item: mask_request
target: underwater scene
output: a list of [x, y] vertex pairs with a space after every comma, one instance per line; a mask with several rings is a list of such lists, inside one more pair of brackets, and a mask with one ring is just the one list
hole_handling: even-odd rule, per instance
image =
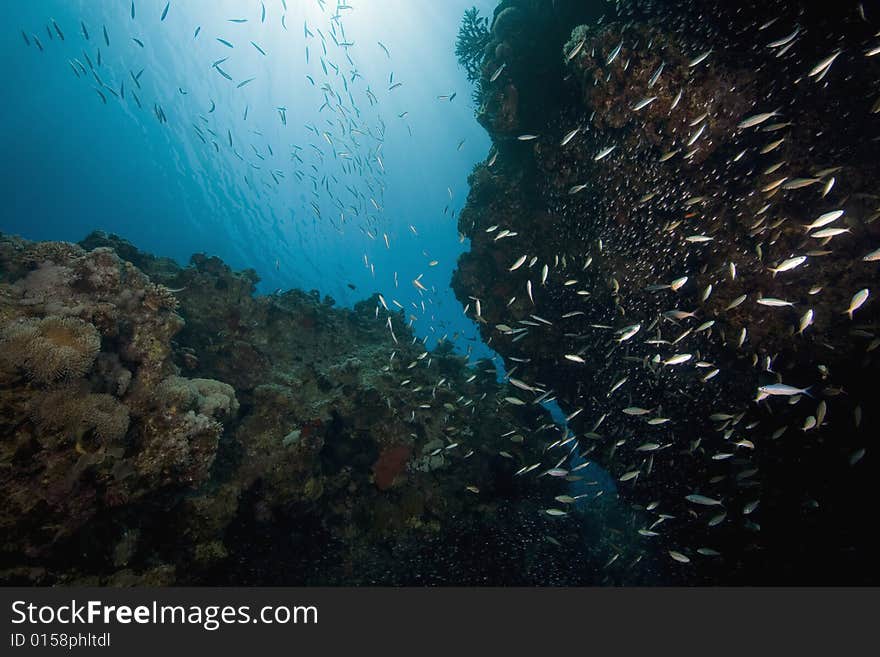
[[786, 0], [34, 0], [9, 6], [0, 45], [7, 67], [0, 123], [0, 584], [35, 586], [562, 586], [863, 585], [880, 583], [874, 548], [880, 426], [880, 10], [874, 2]]

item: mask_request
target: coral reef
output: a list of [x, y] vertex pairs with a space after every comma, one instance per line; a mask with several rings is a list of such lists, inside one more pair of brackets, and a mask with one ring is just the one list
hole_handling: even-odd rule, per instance
[[460, 65], [464, 67], [469, 81], [474, 82], [479, 78], [480, 65], [484, 56], [486, 47], [491, 39], [488, 27], [488, 19], [480, 16], [478, 8], [474, 7], [465, 11], [462, 21], [456, 43], [455, 53]]
[[[477, 117], [495, 142], [486, 162], [474, 168], [468, 205], [459, 216], [459, 232], [470, 240], [470, 251], [461, 257], [452, 284], [462, 305], [481, 299], [480, 331], [526, 384], [554, 392], [585, 452], [618, 478], [619, 494], [633, 506], [629, 530], [645, 548], [645, 561], [664, 581], [748, 583], [875, 582], [880, 578], [867, 550], [876, 463], [868, 438], [877, 432], [876, 402], [878, 306], [867, 302], [851, 320], [845, 312], [858, 289], [876, 295], [876, 265], [865, 257], [880, 241], [877, 198], [870, 182], [880, 173], [872, 148], [877, 132], [865, 90], [877, 82], [876, 64], [854, 51], [840, 56], [821, 82], [811, 71], [836, 42], [867, 43], [871, 29], [855, 15], [843, 19], [832, 8], [782, 3], [620, 2], [602, 22], [580, 3], [507, 0], [497, 10], [492, 42], [482, 66], [483, 104]], [[841, 235], [822, 240], [804, 230], [816, 217], [842, 210]], [[764, 399], [759, 387], [781, 381], [811, 393]], [[514, 9], [522, 16], [499, 30], [499, 18]], [[686, 499], [696, 494], [718, 501], [702, 506]], [[665, 555], [671, 550], [689, 557], [687, 566]], [[622, 558], [609, 568], [614, 578], [626, 568]]]
[[2, 428], [0, 490], [6, 501], [0, 519], [3, 537], [0, 550], [6, 559], [17, 556], [47, 565], [82, 540], [81, 536], [100, 515], [138, 500], [203, 484], [209, 475], [223, 427], [220, 421], [235, 417], [237, 406], [233, 389], [216, 381], [181, 379], [172, 360], [172, 340], [183, 324], [170, 291], [152, 283], [146, 276], [106, 247], [86, 251], [68, 243], [33, 243], [3, 237], [0, 247], [0, 418]]
[[567, 97], [571, 90], [563, 84], [564, 72], [563, 64], [558, 57], [558, 45], [568, 38], [573, 25], [595, 22], [601, 17], [602, 6], [575, 0], [561, 0], [551, 3], [541, 0], [505, 0], [496, 7], [490, 30], [490, 37], [481, 57], [471, 60], [481, 68], [474, 79], [477, 89], [478, 108], [477, 119], [490, 133], [499, 137], [515, 137], [521, 132], [531, 132], [533, 127], [541, 126], [557, 100]]
[[[26, 584], [334, 584], [599, 583], [605, 575], [597, 559], [614, 535], [602, 531], [605, 522], [622, 531], [624, 519], [596, 514], [595, 523], [564, 529], [543, 511], [571, 484], [553, 476], [527, 482], [516, 472], [541, 460], [541, 452], [562, 435], [544, 410], [536, 405], [512, 408], [501, 401], [515, 393], [498, 382], [491, 362], [469, 365], [445, 343], [428, 353], [406, 325], [403, 313], [375, 316], [381, 305], [377, 295], [344, 310], [313, 292], [287, 291], [265, 296], [255, 294], [256, 274], [232, 271], [220, 259], [198, 254], [186, 268], [145, 254], [115, 236], [95, 232], [79, 246], [0, 237], [0, 315], [4, 337], [16, 333], [8, 327], [55, 316], [75, 319], [100, 335], [100, 350], [87, 368], [50, 383], [37, 383], [17, 352], [4, 360], [0, 385], [0, 422], [2, 426], [0, 491], [10, 500], [3, 510], [0, 580]], [[487, 550], [497, 553], [497, 564], [478, 557]], [[390, 340], [389, 320], [399, 343]]]

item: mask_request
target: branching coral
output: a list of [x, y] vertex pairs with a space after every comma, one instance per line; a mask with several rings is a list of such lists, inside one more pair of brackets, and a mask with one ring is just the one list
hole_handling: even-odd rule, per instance
[[478, 81], [481, 76], [481, 65], [483, 61], [485, 49], [491, 40], [491, 36], [488, 25], [488, 19], [480, 16], [479, 11], [475, 6], [465, 11], [459, 31], [456, 43], [455, 53], [461, 66], [465, 68], [468, 80], [473, 83]]
[[91, 368], [100, 350], [101, 342], [100, 335], [93, 325], [75, 318], [50, 316], [40, 319], [28, 319], [8, 324], [0, 333], [0, 345], [4, 359], [7, 363], [23, 369], [31, 380], [41, 384], [48, 384], [63, 379], [81, 376]]

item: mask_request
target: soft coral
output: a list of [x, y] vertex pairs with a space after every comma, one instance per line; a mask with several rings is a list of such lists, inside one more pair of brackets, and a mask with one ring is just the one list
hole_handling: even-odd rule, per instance
[[402, 473], [412, 453], [411, 447], [404, 445], [399, 445], [394, 447], [390, 447], [383, 450], [372, 467], [374, 475], [374, 482], [379, 490], [385, 490], [390, 489], [398, 475]]

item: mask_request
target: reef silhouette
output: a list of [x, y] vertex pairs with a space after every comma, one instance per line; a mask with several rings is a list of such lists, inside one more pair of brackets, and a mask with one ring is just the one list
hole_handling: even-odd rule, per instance
[[[855, 292], [877, 286], [876, 264], [865, 256], [880, 242], [876, 189], [876, 99], [863, 90], [876, 87], [877, 65], [855, 45], [871, 42], [871, 26], [855, 11], [844, 14], [839, 7], [783, 2], [618, 2], [600, 22], [597, 9], [575, 1], [506, 0], [497, 7], [481, 75], [478, 118], [494, 142], [487, 161], [474, 167], [468, 204], [459, 216], [459, 232], [470, 241], [451, 282], [463, 307], [481, 301], [480, 331], [521, 379], [554, 392], [587, 454], [618, 478], [621, 498], [633, 505], [632, 528], [644, 530], [640, 549], [682, 553], [660, 566], [662, 580], [708, 583], [877, 583], [879, 571], [869, 550], [877, 468], [870, 444], [876, 433], [878, 304], [863, 306], [851, 320], [845, 312]], [[838, 206], [844, 212], [842, 237], [821, 241], [803, 228]], [[755, 402], [760, 388], [782, 378], [814, 394]], [[797, 253], [808, 264], [778, 275], [769, 270]], [[704, 507], [685, 499], [697, 492], [722, 502]], [[830, 70], [816, 63], [849, 43]], [[622, 557], [610, 570], [626, 568], [630, 559]]]

